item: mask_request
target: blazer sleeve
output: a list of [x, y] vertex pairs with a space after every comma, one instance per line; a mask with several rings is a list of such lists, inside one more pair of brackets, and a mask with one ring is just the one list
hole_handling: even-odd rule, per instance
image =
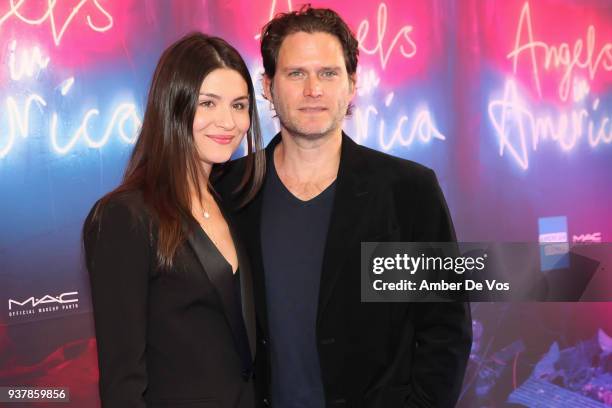
[[[415, 337], [417, 342], [412, 369], [412, 391], [406, 405], [408, 407], [455, 407], [460, 391], [471, 348], [472, 338], [472, 324], [469, 303], [463, 302], [429, 303], [411, 303], [415, 307], [414, 320]], [[434, 172], [428, 169], [425, 176], [421, 178], [419, 188], [419, 200], [418, 221], [414, 226], [414, 242], [456, 242], [456, 237], [452, 221], [446, 203]]]
[[86, 264], [90, 278], [98, 353], [99, 379], [99, 388], [102, 407], [145, 407], [144, 393], [147, 386], [146, 364], [145, 359], [146, 337], [148, 275], [150, 267], [150, 248], [147, 231], [144, 225], [135, 218], [126, 204], [108, 202], [94, 221], [92, 217], [94, 210], [90, 213], [84, 225], [83, 238]]

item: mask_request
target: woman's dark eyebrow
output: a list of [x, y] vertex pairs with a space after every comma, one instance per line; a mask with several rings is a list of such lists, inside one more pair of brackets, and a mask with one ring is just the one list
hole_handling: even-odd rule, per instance
[[[201, 93], [199, 95], [201, 96], [205, 96], [210, 97], [214, 99], [220, 100], [221, 98], [220, 96], [213, 93]], [[248, 95], [242, 95], [244, 96], [240, 96], [234, 99], [233, 102], [245, 99], [249, 99]]]

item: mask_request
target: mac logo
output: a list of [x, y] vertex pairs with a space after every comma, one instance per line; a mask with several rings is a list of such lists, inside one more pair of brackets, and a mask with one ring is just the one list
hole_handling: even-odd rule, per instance
[[8, 299], [8, 309], [11, 310], [13, 306], [24, 307], [24, 306], [35, 307], [40, 305], [53, 304], [64, 304], [78, 302], [78, 297], [77, 299], [78, 292], [66, 292], [56, 296], [48, 295], [44, 295], [43, 297], [37, 298], [33, 296], [26, 299], [21, 302], [13, 299]]
[[586, 243], [601, 243], [602, 241], [602, 236], [601, 232], [598, 232], [594, 233], [590, 233], [577, 235], [573, 235], [573, 242]]

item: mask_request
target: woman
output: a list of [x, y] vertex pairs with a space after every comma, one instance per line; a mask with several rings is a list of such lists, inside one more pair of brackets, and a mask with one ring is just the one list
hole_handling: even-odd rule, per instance
[[228, 161], [246, 133], [248, 150], [248, 165], [241, 184], [244, 203], [255, 195], [263, 179], [264, 166], [254, 90], [246, 65], [236, 50], [222, 39], [196, 33], [187, 36], [170, 46], [161, 56], [152, 81], [142, 128], [120, 186], [97, 202], [85, 222], [83, 234], [87, 268], [90, 274], [100, 372], [100, 396], [103, 407], [254, 407], [252, 372], [255, 342], [255, 323], [251, 274], [243, 251], [210, 187], [209, 177], [215, 165]]

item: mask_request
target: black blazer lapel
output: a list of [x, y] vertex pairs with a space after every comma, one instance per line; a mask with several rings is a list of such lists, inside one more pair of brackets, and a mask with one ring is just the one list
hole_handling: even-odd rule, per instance
[[[256, 323], [254, 299], [253, 286], [253, 280], [252, 271], [246, 251], [234, 228], [233, 223], [228, 221], [230, 230], [237, 253], [240, 272], [240, 285], [242, 305], [242, 315], [247, 334], [250, 353], [253, 358], [256, 352]], [[229, 216], [224, 212], [227, 221]]]
[[[194, 226], [189, 229], [188, 241], [209, 279], [212, 284], [215, 288], [220, 297], [228, 324], [232, 332], [236, 347], [241, 359], [244, 373], [251, 373], [253, 359], [251, 352], [251, 343], [249, 336], [245, 336], [243, 328], [242, 311], [237, 308], [233, 279], [231, 268], [224, 260], [212, 242], [199, 226]], [[245, 279], [241, 276], [241, 286], [247, 284], [249, 279]], [[245, 320], [244, 325], [248, 323]], [[242, 275], [242, 268], [240, 272]]]
[[[261, 244], [261, 219], [263, 200], [263, 193], [267, 178], [264, 178], [260, 191], [250, 204], [248, 204], [247, 209], [241, 211], [237, 211], [238, 217], [245, 244], [249, 249], [248, 253], [252, 268], [253, 287], [255, 292], [255, 307], [257, 314], [257, 318], [264, 339], [268, 338], [269, 334], [268, 328], [266, 298], [265, 280], [263, 264], [263, 258]], [[265, 150], [266, 158], [266, 166], [273, 166], [273, 150], [281, 140], [280, 132], [270, 141]]]
[[[232, 225], [239, 234], [240, 239], [236, 240], [233, 232], [235, 241], [242, 242], [241, 247], [246, 250], [246, 254], [250, 268], [256, 317], [258, 331], [257, 335], [268, 336], [267, 315], [265, 289], [265, 279], [263, 273], [263, 266], [260, 231], [263, 190], [265, 186], [266, 178], [264, 177], [263, 184], [258, 194], [245, 207], [241, 202], [242, 196], [236, 194], [235, 187], [239, 185], [245, 170], [245, 163], [244, 159], [238, 159], [224, 168], [220, 174], [214, 175], [215, 188], [223, 202], [222, 209], [229, 214], [232, 220]], [[267, 160], [271, 159], [269, 145], [266, 151]], [[248, 323], [246, 318], [245, 321], [248, 329]]]
[[317, 322], [319, 321], [335, 287], [341, 270], [348, 254], [348, 249], [354, 240], [356, 229], [359, 225], [358, 221], [364, 216], [367, 206], [367, 201], [369, 197], [368, 184], [369, 177], [365, 161], [361, 159], [358, 145], [343, 132], [339, 169], [336, 181], [336, 191], [324, 253], [317, 316]]
[[240, 233], [240, 237], [246, 251], [248, 258], [251, 273], [250, 275], [253, 283], [254, 297], [254, 303], [256, 314], [256, 319], [259, 324], [260, 333], [265, 339], [268, 335], [267, 316], [265, 288], [265, 278], [263, 272], [263, 266], [260, 231], [260, 225], [262, 202], [262, 195], [261, 192], [247, 205], [247, 208], [235, 210], [232, 214], [235, 220], [237, 229]]

